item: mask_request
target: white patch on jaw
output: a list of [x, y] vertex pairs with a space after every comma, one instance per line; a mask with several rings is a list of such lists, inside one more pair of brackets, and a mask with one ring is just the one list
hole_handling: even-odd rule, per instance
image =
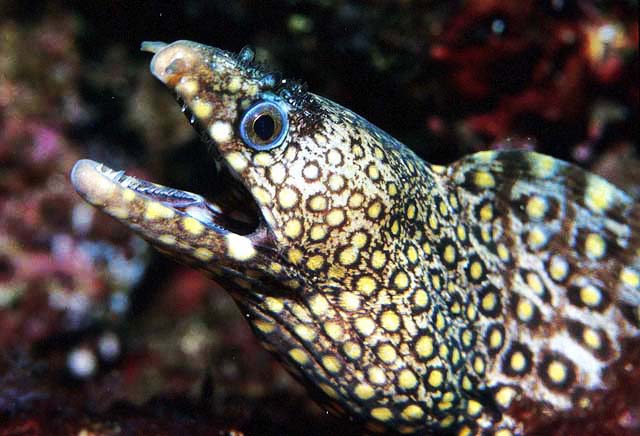
[[231, 124], [227, 122], [218, 120], [213, 123], [209, 129], [209, 133], [211, 137], [215, 142], [219, 144], [223, 144], [230, 141], [233, 136], [233, 130]]
[[256, 253], [255, 249], [250, 239], [244, 236], [231, 233], [226, 235], [226, 239], [228, 255], [232, 258], [239, 261], [245, 261], [251, 259]]
[[206, 210], [200, 207], [191, 206], [186, 209], [185, 212], [192, 217], [203, 223], [207, 223], [208, 224], [212, 222], [212, 218], [210, 213]]

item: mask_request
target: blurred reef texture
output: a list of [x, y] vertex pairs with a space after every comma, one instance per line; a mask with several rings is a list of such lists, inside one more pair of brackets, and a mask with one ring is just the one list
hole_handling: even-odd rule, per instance
[[[235, 51], [248, 44], [256, 48], [258, 57], [292, 77], [306, 80], [313, 91], [342, 103], [399, 138], [432, 163], [446, 163], [481, 149], [521, 147], [536, 150], [579, 164], [640, 197], [639, 124], [638, 1], [503, 0], [449, 1], [373, 1], [329, 0], [137, 2], [20, 2], [0, 0], [0, 435], [111, 434], [357, 434], [357, 429], [326, 415], [254, 340], [240, 313], [223, 290], [199, 274], [161, 257], [106, 216], [98, 215], [74, 193], [67, 178], [74, 160], [85, 156], [145, 178], [196, 192], [209, 181], [211, 161], [168, 92], [148, 74], [149, 55], [137, 51], [141, 41], [189, 39]], [[535, 430], [540, 434], [622, 434], [640, 431], [640, 397], [635, 405], [612, 405], [612, 414], [588, 422], [551, 422]], [[640, 373], [627, 377], [640, 390]]]

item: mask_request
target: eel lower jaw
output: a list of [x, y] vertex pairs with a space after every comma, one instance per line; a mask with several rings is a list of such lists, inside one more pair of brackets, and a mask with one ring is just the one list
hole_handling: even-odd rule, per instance
[[[222, 235], [232, 233], [245, 236], [264, 234], [264, 222], [252, 196], [245, 190], [228, 182], [224, 183], [224, 177], [220, 177], [222, 186], [218, 186], [215, 193], [218, 201], [211, 201], [200, 195], [160, 185], [128, 175], [123, 171], [116, 171], [103, 164], [84, 158], [76, 163], [71, 172], [71, 180], [74, 187], [85, 200], [126, 224], [138, 224], [144, 228], [143, 220], [126, 210], [127, 205], [132, 204], [135, 198], [142, 199], [147, 204], [152, 203], [162, 205], [182, 216], [190, 216], [211, 230]], [[237, 209], [240, 204], [246, 205], [246, 210]]]

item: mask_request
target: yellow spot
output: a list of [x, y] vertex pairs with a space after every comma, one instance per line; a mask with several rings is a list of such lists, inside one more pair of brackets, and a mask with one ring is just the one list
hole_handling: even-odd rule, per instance
[[324, 265], [325, 260], [323, 256], [321, 255], [314, 255], [307, 260], [307, 268], [311, 270], [312, 271], [316, 271], [321, 269]]
[[362, 276], [357, 280], [356, 287], [358, 291], [367, 296], [375, 292], [377, 288], [377, 284], [374, 278], [370, 276]]
[[429, 227], [434, 230], [437, 230], [439, 222], [438, 219], [435, 214], [430, 214], [428, 221]]
[[271, 154], [266, 152], [259, 152], [253, 156], [253, 161], [256, 166], [267, 167], [273, 165], [273, 158]]
[[547, 201], [542, 198], [535, 195], [528, 199], [525, 210], [527, 214], [530, 219], [534, 220], [538, 220], [544, 217], [547, 210]]
[[374, 389], [368, 384], [362, 383], [360, 383], [355, 387], [354, 392], [355, 395], [362, 400], [367, 400], [373, 397], [375, 393]]
[[601, 303], [602, 295], [599, 289], [591, 285], [587, 285], [580, 289], [580, 298], [585, 305], [592, 307], [596, 307]]
[[147, 204], [144, 217], [149, 220], [164, 219], [171, 219], [174, 215], [174, 211], [168, 207], [154, 201], [148, 201]]
[[334, 192], [340, 191], [344, 186], [345, 182], [343, 177], [339, 175], [334, 174], [329, 177], [328, 184], [330, 190]]
[[[330, 386], [324, 383], [319, 383], [318, 385], [323, 392], [330, 397], [334, 399], [335, 399], [339, 398], [338, 393]], [[336, 406], [335, 404], [334, 407]]]
[[526, 322], [530, 321], [533, 317], [534, 313], [534, 308], [532, 304], [525, 298], [521, 298], [518, 302], [516, 310], [518, 318], [522, 321]]
[[565, 279], [568, 273], [569, 267], [565, 259], [557, 255], [552, 257], [549, 266], [549, 270], [551, 278], [556, 281], [561, 281]]
[[437, 312], [435, 316], [435, 323], [436, 329], [441, 331], [445, 329], [446, 324], [445, 319], [442, 313], [441, 312]]
[[331, 165], [337, 166], [341, 164], [342, 162], [342, 155], [340, 151], [336, 149], [330, 149], [327, 155], [327, 162]]
[[450, 244], [445, 247], [443, 254], [443, 257], [446, 262], [450, 264], [451, 264], [455, 261], [456, 255], [456, 251], [454, 246]]
[[341, 225], [344, 221], [345, 218], [344, 213], [341, 209], [332, 209], [326, 216], [326, 222], [328, 225], [333, 227]]
[[602, 345], [600, 337], [596, 331], [588, 327], [584, 329], [582, 337], [584, 342], [591, 348], [596, 350], [600, 349]]
[[359, 248], [363, 248], [366, 244], [368, 240], [368, 236], [365, 232], [359, 231], [361, 232], [356, 232], [351, 239], [352, 244], [356, 247]]
[[513, 399], [516, 397], [517, 393], [515, 389], [511, 387], [506, 386], [501, 388], [496, 392], [495, 397], [496, 401], [499, 405], [505, 409], [509, 407]]
[[302, 231], [302, 225], [300, 220], [294, 218], [287, 222], [284, 229], [284, 234], [291, 239], [296, 239], [301, 235]]
[[376, 164], [373, 164], [369, 166], [367, 170], [369, 177], [374, 181], [379, 179], [380, 175], [380, 173], [378, 169], [375, 165]]
[[367, 317], [361, 317], [355, 320], [355, 326], [359, 333], [360, 333], [364, 336], [368, 336], [372, 334], [375, 329], [375, 322], [371, 318]]
[[238, 92], [241, 88], [242, 84], [241, 78], [237, 76], [234, 76], [229, 79], [227, 86], [227, 89], [229, 93], [234, 93]]
[[346, 274], [345, 268], [339, 265], [333, 264], [329, 266], [329, 269], [328, 274], [329, 278], [340, 279], [344, 278]]
[[562, 384], [566, 380], [567, 374], [567, 369], [565, 365], [561, 362], [554, 360], [549, 365], [547, 369], [547, 373], [552, 382], [556, 384]]
[[485, 171], [479, 171], [474, 174], [474, 184], [480, 188], [491, 188], [495, 186], [495, 180], [493, 176], [489, 172]]
[[463, 425], [459, 430], [457, 434], [457, 436], [472, 436], [473, 434], [473, 430], [472, 432], [471, 428], [466, 425]]
[[431, 387], [437, 388], [441, 386], [444, 380], [442, 372], [439, 370], [432, 370], [429, 374], [427, 380], [427, 381]]
[[252, 323], [257, 329], [266, 334], [273, 332], [275, 329], [275, 324], [274, 324], [270, 322], [259, 320], [254, 320]]
[[407, 208], [406, 213], [407, 218], [411, 220], [415, 218], [416, 212], [416, 207], [414, 204], [410, 204]]
[[322, 364], [325, 369], [331, 373], [338, 373], [341, 369], [341, 364], [339, 360], [334, 356], [330, 355], [326, 355], [322, 357]]
[[324, 211], [327, 207], [327, 199], [322, 195], [316, 195], [309, 200], [309, 208], [313, 211], [319, 212], [320, 211]]
[[110, 206], [112, 207], [107, 207], [104, 209], [106, 213], [116, 218], [123, 219], [127, 219], [129, 216], [129, 211], [127, 208], [115, 206]]
[[382, 205], [380, 202], [376, 201], [367, 209], [367, 215], [372, 219], [378, 219], [382, 210]]
[[199, 235], [203, 232], [205, 228], [203, 224], [197, 220], [191, 217], [185, 217], [182, 221], [182, 227], [188, 232], [195, 236]]
[[406, 420], [417, 420], [421, 419], [424, 415], [424, 411], [418, 406], [414, 404], [410, 404], [412, 405], [407, 406], [401, 413], [402, 418]]
[[289, 262], [293, 264], [298, 264], [302, 261], [303, 255], [302, 251], [300, 249], [296, 248], [291, 248], [293, 249], [289, 249], [287, 253]]
[[470, 273], [471, 277], [473, 280], [477, 280], [481, 277], [483, 272], [483, 268], [482, 264], [478, 261], [474, 261], [471, 265], [470, 269]]
[[434, 348], [433, 339], [429, 336], [421, 336], [417, 341], [415, 345], [417, 354], [423, 358], [427, 358], [432, 356], [434, 352]]
[[[224, 144], [230, 141], [233, 137], [233, 129], [230, 123], [223, 121], [216, 121], [209, 127], [209, 134], [212, 139], [218, 144]], [[236, 168], [232, 164], [232, 168]], [[229, 157], [226, 158], [229, 160]]]
[[500, 259], [505, 262], [509, 261], [510, 257], [510, 254], [505, 244], [501, 243], [497, 244], [497, 253]]
[[280, 313], [283, 310], [284, 306], [283, 301], [274, 297], [266, 297], [265, 302], [269, 311], [276, 314]]
[[210, 117], [213, 111], [213, 108], [210, 102], [204, 101], [200, 99], [196, 99], [191, 102], [190, 107], [192, 112], [195, 116], [201, 120], [204, 120]]
[[527, 360], [523, 353], [519, 351], [517, 351], [512, 354], [510, 361], [510, 365], [513, 370], [517, 372], [521, 372], [525, 369], [527, 364]]
[[414, 302], [416, 306], [421, 307], [425, 307], [428, 305], [429, 301], [427, 293], [422, 289], [418, 289], [414, 295]]
[[359, 251], [356, 247], [352, 246], [348, 246], [341, 251], [339, 255], [339, 261], [341, 265], [348, 266], [354, 264], [358, 259]]
[[532, 272], [528, 272], [526, 276], [526, 281], [528, 285], [537, 295], [542, 296], [545, 290], [542, 282], [538, 275]]
[[497, 304], [497, 298], [494, 292], [487, 292], [483, 297], [481, 303], [482, 307], [485, 311], [489, 312], [495, 309]]
[[242, 173], [247, 166], [248, 162], [246, 158], [239, 152], [229, 152], [225, 157], [227, 162], [232, 169], [238, 173]]
[[348, 341], [343, 346], [343, 350], [348, 357], [353, 360], [356, 360], [360, 358], [362, 354], [362, 350], [360, 345], [356, 342]]
[[345, 291], [340, 294], [339, 301], [342, 308], [349, 311], [355, 311], [359, 309], [361, 303], [360, 296], [357, 294], [349, 291]]
[[162, 243], [168, 245], [172, 245], [176, 243], [176, 237], [170, 234], [164, 234], [160, 236], [159, 235], [158, 240]]
[[250, 259], [254, 257], [256, 253], [254, 246], [250, 239], [244, 236], [230, 233], [225, 236], [227, 245], [228, 255], [232, 258], [239, 261], [245, 261]]
[[634, 288], [638, 288], [640, 285], [640, 275], [635, 271], [626, 267], [621, 270], [620, 274], [620, 278], [623, 283], [629, 287]]
[[395, 276], [393, 282], [397, 289], [402, 290], [406, 289], [409, 285], [409, 278], [407, 274], [402, 271], [399, 271]]
[[310, 342], [316, 339], [316, 331], [304, 324], [297, 324], [294, 328], [295, 333], [302, 339]]
[[514, 436], [512, 432], [508, 429], [499, 429], [501, 430], [497, 430], [494, 434], [494, 436]]
[[372, 409], [370, 413], [372, 417], [380, 421], [386, 421], [390, 420], [393, 416], [393, 415], [390, 409], [385, 407], [377, 407]]
[[202, 261], [208, 261], [214, 256], [213, 252], [208, 249], [203, 247], [199, 247], [193, 253], [196, 258]]
[[555, 172], [557, 166], [556, 161], [552, 157], [535, 153], [530, 153], [528, 156], [529, 160], [529, 164], [534, 175], [540, 178], [547, 178], [553, 176]]
[[467, 233], [465, 227], [461, 224], [457, 226], [456, 231], [458, 239], [462, 241], [465, 241], [467, 237]]
[[477, 355], [474, 359], [473, 364], [474, 369], [477, 374], [483, 374], [485, 370], [485, 363], [482, 357], [478, 356]]
[[388, 344], [384, 344], [378, 348], [377, 352], [378, 356], [383, 362], [388, 364], [393, 362], [397, 359], [397, 354], [395, 349], [392, 345]]
[[273, 261], [270, 265], [271, 272], [272, 271], [276, 273], [280, 273], [281, 272], [283, 268], [281, 264], [274, 262]]
[[367, 373], [367, 377], [371, 383], [378, 385], [383, 385], [386, 383], [387, 379], [383, 369], [382, 368], [373, 366], [368, 369]]
[[342, 341], [344, 333], [342, 326], [338, 323], [333, 321], [329, 321], [324, 323], [324, 329], [328, 336], [335, 341]]
[[598, 177], [589, 177], [585, 195], [585, 202], [588, 207], [595, 212], [601, 213], [607, 210], [611, 205], [614, 194], [614, 188], [608, 183]]
[[198, 92], [199, 88], [198, 82], [196, 80], [183, 78], [176, 86], [176, 92], [182, 96], [187, 98], [191, 98]]
[[371, 267], [377, 270], [381, 269], [386, 265], [386, 261], [387, 261], [386, 255], [383, 251], [379, 250], [375, 250], [372, 254], [371, 259]]
[[416, 249], [413, 245], [409, 245], [407, 248], [406, 253], [408, 259], [411, 263], [415, 264], [418, 260], [418, 253]]
[[585, 243], [585, 248], [587, 256], [592, 259], [599, 259], [604, 255], [606, 246], [604, 239], [599, 235], [594, 233], [590, 233], [586, 238]]
[[439, 205], [439, 211], [442, 216], [445, 217], [448, 215], [448, 209], [447, 204], [443, 201], [441, 201]]
[[396, 218], [392, 223], [390, 229], [392, 234], [397, 236], [399, 233], [400, 228], [399, 226], [399, 222]]
[[271, 195], [264, 188], [257, 186], [256, 186], [252, 188], [252, 194], [254, 198], [255, 198], [257, 202], [263, 205], [270, 205], [272, 200]]
[[490, 222], [493, 218], [493, 208], [491, 204], [490, 203], [486, 203], [480, 210], [480, 217], [481, 221], [486, 222]]
[[534, 227], [529, 233], [527, 238], [527, 242], [530, 248], [534, 250], [540, 249], [545, 245], [547, 241], [547, 237], [543, 230], [538, 227]]
[[294, 348], [289, 351], [289, 354], [291, 358], [299, 364], [301, 365], [305, 365], [309, 362], [309, 358], [307, 353], [303, 350], [299, 348]]
[[410, 370], [405, 368], [400, 371], [398, 378], [398, 382], [400, 387], [406, 390], [412, 389], [416, 387], [418, 382], [416, 377], [414, 373]]
[[122, 195], [125, 202], [132, 202], [136, 197], [136, 193], [131, 189], [127, 188], [122, 192]]
[[310, 163], [304, 167], [303, 172], [302, 170], [303, 176], [307, 179], [312, 180], [316, 180], [319, 176], [319, 170], [318, 166], [314, 163]]
[[490, 348], [495, 349], [497, 349], [501, 347], [503, 342], [503, 337], [502, 332], [498, 329], [497, 328], [492, 330], [490, 335], [489, 338], [489, 344]]
[[318, 294], [310, 299], [310, 308], [313, 314], [320, 316], [325, 314], [329, 308], [329, 304], [326, 298], [322, 294]]
[[310, 238], [314, 241], [318, 241], [322, 240], [326, 237], [327, 233], [327, 228], [324, 226], [320, 224], [316, 224], [311, 227], [309, 234]]
[[364, 197], [361, 193], [357, 192], [355, 192], [349, 197], [348, 206], [353, 209], [357, 209], [361, 207], [361, 206], [364, 201]]
[[395, 183], [389, 183], [387, 186], [387, 192], [389, 196], [393, 197], [397, 195], [398, 191], [398, 189]]
[[283, 187], [278, 193], [278, 201], [280, 206], [284, 209], [289, 209], [293, 207], [297, 204], [298, 200], [298, 195], [296, 191], [289, 187]]

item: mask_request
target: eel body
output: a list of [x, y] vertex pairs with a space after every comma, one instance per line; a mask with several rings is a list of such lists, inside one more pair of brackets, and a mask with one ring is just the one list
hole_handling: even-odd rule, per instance
[[619, 383], [612, 369], [626, 361], [628, 346], [638, 347], [640, 332], [640, 207], [633, 198], [599, 177], [545, 155], [520, 151], [480, 152], [446, 166], [429, 165], [398, 141], [350, 111], [254, 64], [250, 48], [235, 54], [188, 41], [144, 44], [143, 49], [154, 53], [150, 71], [173, 92], [193, 125], [211, 148], [218, 170], [216, 186], [203, 196], [140, 180], [87, 159], [78, 162], [70, 175], [75, 188], [90, 203], [124, 224], [163, 252], [210, 274], [230, 292], [259, 338], [330, 410], [362, 420], [368, 431], [431, 434], [525, 434], [534, 419], [583, 416]]

